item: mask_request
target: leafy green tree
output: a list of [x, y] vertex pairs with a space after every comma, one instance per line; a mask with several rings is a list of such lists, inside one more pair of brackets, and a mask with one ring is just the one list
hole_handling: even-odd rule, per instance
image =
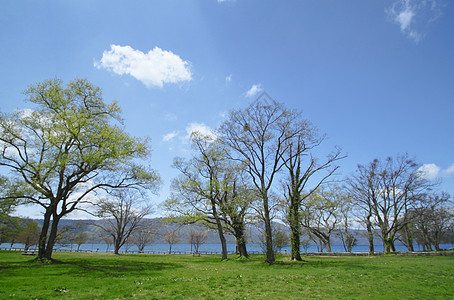
[[20, 242], [24, 244], [25, 251], [26, 250], [27, 250], [32, 246], [37, 245], [39, 236], [39, 228], [38, 224], [34, 221], [30, 220], [27, 220], [25, 226], [20, 233], [17, 239]]
[[247, 257], [247, 253], [245, 241], [245, 214], [249, 204], [249, 200], [246, 196], [247, 191], [240, 175], [242, 171], [235, 162], [227, 159], [227, 153], [223, 146], [212, 136], [205, 136], [196, 132], [191, 135], [195, 154], [189, 161], [178, 157], [174, 163], [174, 167], [180, 171], [180, 175], [173, 180], [172, 187], [173, 191], [172, 198], [165, 202], [165, 206], [170, 213], [186, 222], [201, 222], [217, 231], [220, 239], [222, 250], [222, 259], [227, 259], [227, 248], [225, 236], [226, 230], [233, 234], [237, 239], [240, 255]]
[[75, 244], [77, 244], [77, 251], [79, 251], [82, 244], [86, 244], [90, 236], [88, 232], [84, 231], [78, 233], [76, 233], [72, 239]]
[[26, 101], [35, 105], [34, 109], [28, 109], [0, 116], [0, 165], [9, 169], [11, 175], [20, 185], [21, 194], [14, 197], [39, 206], [44, 210], [44, 219], [39, 241], [38, 260], [51, 259], [52, 253], [58, 230], [58, 224], [62, 217], [80, 208], [82, 204], [90, 203], [90, 198], [97, 192], [107, 189], [132, 187], [154, 189], [159, 182], [159, 176], [152, 170], [136, 163], [140, 159], [146, 158], [149, 154], [148, 141], [128, 135], [121, 126], [120, 109], [116, 102], [109, 104], [104, 103], [100, 89], [83, 79], [77, 79], [64, 86], [61, 80], [53, 79], [32, 85], [25, 91]]
[[317, 237], [326, 249], [327, 252], [331, 252], [331, 238], [332, 234], [340, 223], [342, 219], [341, 209], [348, 199], [345, 193], [337, 185], [329, 185], [327, 186], [320, 186], [316, 191], [306, 198], [303, 207], [301, 221], [301, 225], [309, 231], [313, 236]]
[[[309, 196], [321, 186], [330, 176], [334, 174], [338, 167], [333, 164], [346, 156], [341, 155], [340, 149], [337, 149], [332, 153], [321, 163], [313, 153], [315, 148], [321, 144], [323, 137], [319, 137], [315, 128], [310, 126], [308, 122], [307, 130], [302, 134], [298, 135], [293, 139], [288, 141], [289, 144], [287, 148], [285, 164], [288, 171], [288, 179], [284, 182], [285, 190], [285, 211], [287, 221], [291, 230], [291, 259], [301, 261], [300, 249], [301, 241], [300, 243], [301, 228], [300, 224], [301, 212], [300, 214], [301, 206]], [[309, 184], [313, 187], [308, 188]]]

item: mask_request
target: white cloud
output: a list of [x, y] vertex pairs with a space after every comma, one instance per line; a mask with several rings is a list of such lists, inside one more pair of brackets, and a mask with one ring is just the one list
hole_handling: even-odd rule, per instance
[[443, 169], [435, 164], [431, 163], [429, 164], [425, 164], [421, 166], [418, 170], [420, 173], [420, 175], [429, 180], [433, 180], [440, 177], [449, 177], [453, 175], [454, 175], [454, 163], [446, 169]]
[[162, 141], [165, 142], [171, 141], [173, 139], [178, 135], [178, 132], [174, 131], [175, 132], [171, 132], [163, 136]]
[[140, 81], [148, 87], [154, 86], [161, 87], [165, 84], [170, 83], [176, 83], [188, 81], [192, 80], [192, 74], [189, 67], [191, 63], [182, 60], [179, 56], [169, 51], [166, 51], [156, 47], [147, 53], [144, 53], [129, 46], [111, 45], [110, 50], [103, 51], [103, 56], [99, 62], [93, 63], [98, 69], [103, 68], [120, 75], [126, 74], [130, 75]]
[[385, 11], [391, 20], [399, 25], [401, 32], [416, 43], [423, 39], [425, 35], [424, 32], [428, 24], [438, 19], [441, 15], [441, 5], [438, 0], [396, 0], [391, 7], [387, 8]]
[[421, 166], [418, 170], [421, 176], [428, 180], [433, 180], [437, 178], [439, 176], [441, 168], [438, 166], [432, 163], [430, 164], [425, 164]]
[[228, 84], [229, 83], [232, 81], [232, 76], [234, 75], [231, 74], [229, 75], [225, 78], [225, 80]]
[[195, 123], [191, 123], [186, 127], [186, 131], [187, 135], [186, 138], [189, 139], [191, 138], [191, 134], [197, 132], [205, 136], [207, 136], [213, 138], [213, 139], [216, 138], [216, 132], [208, 126], [203, 123], [197, 123], [193, 122]]
[[442, 172], [446, 175], [447, 176], [454, 174], [454, 162], [452, 165]]
[[249, 98], [253, 97], [259, 93], [263, 90], [261, 86], [261, 84], [254, 84], [246, 93], [246, 97], [250, 97]]

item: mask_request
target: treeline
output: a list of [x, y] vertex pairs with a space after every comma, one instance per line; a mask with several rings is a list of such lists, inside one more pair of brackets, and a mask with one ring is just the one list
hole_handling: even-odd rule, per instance
[[[291, 110], [264, 93], [245, 109], [234, 109], [217, 129], [210, 132], [192, 132], [193, 154], [186, 158], [175, 158], [173, 165], [181, 174], [172, 181], [171, 197], [164, 204], [167, 219], [180, 225], [197, 224], [216, 231], [222, 248], [222, 259], [227, 258], [226, 235], [234, 235], [239, 255], [247, 257], [247, 225], [259, 229], [268, 264], [274, 262], [277, 248], [290, 239], [292, 259], [301, 260], [300, 250], [311, 241], [330, 252], [333, 235], [339, 236], [348, 252], [358, 241], [357, 231], [361, 228], [367, 231], [370, 255], [374, 253], [374, 237], [380, 237], [386, 252], [395, 251], [395, 243], [399, 240], [411, 249], [415, 241], [427, 249], [438, 249], [442, 240], [452, 233], [453, 213], [449, 195], [435, 192], [435, 184], [427, 179], [416, 162], [406, 154], [373, 161], [369, 164], [359, 165], [355, 173], [341, 178], [338, 162], [346, 157], [338, 147], [325, 155], [321, 154], [325, 137], [299, 110]], [[43, 210], [43, 221], [38, 239], [38, 260], [51, 259], [52, 252], [63, 231], [60, 221], [75, 210], [84, 210], [103, 220], [95, 225], [112, 243], [115, 254], [123, 246], [133, 240], [144, 240], [154, 231], [144, 220], [151, 212], [150, 193], [156, 192], [161, 182], [159, 174], [145, 163], [151, 152], [148, 140], [131, 136], [123, 129], [119, 105], [103, 103], [101, 89], [82, 79], [75, 80], [64, 86], [60, 80], [54, 79], [31, 85], [24, 93], [28, 102], [34, 104], [35, 108], [0, 115], [0, 166], [10, 171], [10, 177], [1, 177], [0, 212], [1, 220], [7, 220], [16, 205], [33, 204]], [[174, 230], [163, 237], [170, 245], [180, 239]], [[289, 239], [283, 227], [285, 223], [290, 233]]]
[[324, 138], [308, 120], [304, 119], [299, 111], [290, 110], [264, 93], [261, 97], [244, 109], [233, 110], [219, 128], [209, 133], [192, 132], [193, 155], [190, 159], [176, 158], [173, 165], [181, 174], [172, 181], [172, 196], [165, 204], [169, 217], [181, 223], [198, 222], [217, 230], [225, 258], [226, 252], [224, 237], [226, 231], [235, 236], [240, 255], [247, 256], [244, 231], [248, 223], [262, 230], [267, 262], [273, 262], [277, 243], [282, 240], [283, 231], [274, 226], [273, 220], [279, 220], [290, 228], [290, 243], [292, 251], [292, 259], [301, 260], [300, 249], [310, 242], [315, 243], [320, 251], [330, 252], [333, 235], [340, 238], [346, 251], [351, 252], [358, 240], [357, 229], [362, 227], [367, 232], [370, 254], [374, 254], [374, 238], [378, 236], [382, 242], [386, 253], [396, 251], [395, 244], [399, 240], [412, 252], [414, 243], [418, 243], [426, 250], [440, 250], [439, 243], [453, 233], [453, 212], [449, 194], [433, 192], [436, 184], [427, 180], [417, 163], [406, 154], [381, 160], [377, 158], [367, 165], [359, 165], [355, 173], [347, 177], [335, 176], [339, 168], [336, 163], [345, 157], [337, 147], [325, 157], [320, 157], [319, 150]]

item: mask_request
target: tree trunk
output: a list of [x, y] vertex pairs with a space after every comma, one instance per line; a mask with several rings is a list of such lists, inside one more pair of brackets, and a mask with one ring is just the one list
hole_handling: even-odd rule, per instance
[[372, 225], [370, 219], [371, 215], [369, 215], [366, 220], [366, 226], [368, 234], [369, 250], [369, 255], [373, 256], [374, 254], [374, 237], [372, 229]]
[[114, 254], [118, 255], [119, 254], [119, 250], [121, 246], [120, 243], [120, 239], [116, 239], [114, 242]]
[[291, 199], [291, 203], [289, 215], [289, 221], [291, 232], [291, 259], [293, 260], [302, 261], [302, 259], [300, 253], [300, 241], [299, 218], [299, 207], [298, 203], [294, 203], [296, 202], [292, 196]]
[[269, 263], [273, 263], [275, 260], [273, 247], [272, 234], [272, 230], [270, 216], [269, 212], [268, 199], [266, 195], [263, 198], [264, 212], [264, 217], [266, 241], [266, 258], [265, 262]]
[[236, 240], [236, 251], [240, 256], [241, 257], [245, 257], [247, 258], [248, 256], [244, 231], [244, 225], [242, 224], [234, 223], [232, 227], [233, 227], [234, 231], [234, 235]]
[[215, 217], [218, 233], [220, 239], [222, 251], [222, 260], [226, 260], [227, 258], [227, 249], [225, 236], [224, 236], [222, 224], [216, 210], [216, 204], [214, 200], [211, 201], [212, 208], [212, 212], [214, 217]]
[[331, 252], [330, 238], [328, 237], [324, 242], [324, 243], [326, 250], [327, 253], [331, 253], [332, 251]]
[[414, 250], [413, 244], [413, 240], [411, 236], [410, 232], [408, 228], [408, 224], [407, 223], [404, 227], [405, 239], [405, 244], [408, 250], [408, 251], [413, 252]]
[[44, 218], [42, 227], [38, 243], [38, 255], [36, 259], [43, 260], [46, 256], [46, 244], [48, 231], [50, 224], [50, 219], [51, 213], [48, 208], [44, 214]]
[[392, 247], [391, 243], [388, 238], [383, 238], [383, 241], [384, 253], [388, 254], [391, 253], [391, 249]]
[[57, 214], [53, 214], [52, 224], [50, 230], [50, 232], [47, 243], [46, 250], [45, 258], [49, 260], [51, 260], [51, 258], [57, 235], [58, 231], [58, 225], [60, 218]]

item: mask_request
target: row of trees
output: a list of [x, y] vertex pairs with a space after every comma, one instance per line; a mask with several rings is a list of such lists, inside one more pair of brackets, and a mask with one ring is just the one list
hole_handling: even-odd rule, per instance
[[332, 234], [336, 233], [342, 239], [346, 251], [351, 251], [357, 240], [354, 228], [364, 227], [368, 233], [371, 254], [373, 254], [374, 236], [378, 233], [383, 242], [385, 252], [395, 251], [395, 242], [400, 239], [411, 251], [415, 240], [429, 248], [431, 244], [438, 250], [441, 236], [452, 229], [453, 217], [448, 195], [437, 196], [433, 191], [434, 184], [428, 181], [414, 160], [405, 155], [383, 160], [376, 159], [370, 165], [359, 165], [355, 174], [335, 184], [331, 183], [338, 168], [336, 162], [346, 157], [337, 148], [322, 160], [314, 154], [324, 139], [309, 121], [303, 119], [300, 112], [288, 110], [265, 93], [245, 109], [232, 110], [227, 120], [215, 131], [210, 134], [195, 132], [191, 135], [194, 153], [190, 159], [176, 158], [173, 166], [181, 172], [172, 185], [173, 193], [165, 205], [170, 217], [179, 222], [200, 222], [217, 231], [222, 246], [223, 258], [227, 257], [225, 241], [225, 231], [235, 236], [240, 256], [247, 256], [244, 230], [247, 223], [254, 223], [263, 230], [267, 262], [273, 263], [277, 233], [273, 231], [273, 218], [289, 225], [292, 254], [292, 259], [301, 260], [301, 234], [307, 234], [320, 250], [324, 248], [330, 253]]
[[[304, 231], [318, 244], [330, 251], [330, 235], [341, 227], [341, 236], [348, 250], [355, 244], [355, 238], [350, 229], [352, 225], [364, 224], [370, 238], [370, 252], [373, 252], [373, 233], [378, 230], [387, 252], [395, 250], [394, 243], [398, 238], [411, 247], [413, 240], [421, 241], [427, 248], [441, 239], [432, 235], [433, 227], [446, 232], [447, 220], [452, 220], [452, 212], [447, 205], [449, 196], [445, 195], [438, 196], [431, 192], [431, 185], [418, 170], [418, 165], [406, 155], [381, 161], [376, 159], [369, 165], [361, 165], [342, 187], [329, 184], [338, 168], [336, 163], [345, 157], [337, 147], [327, 156], [316, 155], [324, 138], [310, 122], [302, 117], [301, 112], [289, 109], [264, 93], [245, 109], [233, 110], [217, 130], [207, 135], [197, 132], [191, 134], [194, 156], [187, 158], [176, 158], [173, 165], [181, 174], [172, 182], [172, 194], [165, 204], [171, 220], [183, 223], [201, 222], [218, 233], [222, 249], [222, 259], [227, 258], [225, 233], [235, 236], [239, 255], [247, 257], [245, 228], [248, 223], [255, 223], [263, 232], [267, 263], [273, 263], [277, 234], [272, 221], [277, 218], [289, 226], [293, 259], [300, 260], [301, 236]], [[10, 171], [9, 178], [0, 177], [0, 209], [1, 216], [9, 215], [15, 205], [26, 203], [38, 205], [44, 212], [43, 223], [38, 241], [38, 259], [51, 259], [52, 251], [58, 237], [58, 224], [62, 218], [77, 209], [86, 211], [106, 220], [99, 225], [113, 243], [115, 252], [137, 232], [143, 231], [148, 226], [141, 221], [151, 211], [145, 200], [160, 184], [159, 174], [145, 164], [149, 154], [149, 140], [131, 136], [124, 131], [118, 105], [104, 103], [100, 89], [85, 80], [74, 80], [64, 87], [60, 80], [56, 79], [32, 85], [24, 92], [27, 102], [34, 104], [35, 108], [0, 115], [0, 165]], [[435, 221], [435, 216], [445, 215], [443, 221]]]

